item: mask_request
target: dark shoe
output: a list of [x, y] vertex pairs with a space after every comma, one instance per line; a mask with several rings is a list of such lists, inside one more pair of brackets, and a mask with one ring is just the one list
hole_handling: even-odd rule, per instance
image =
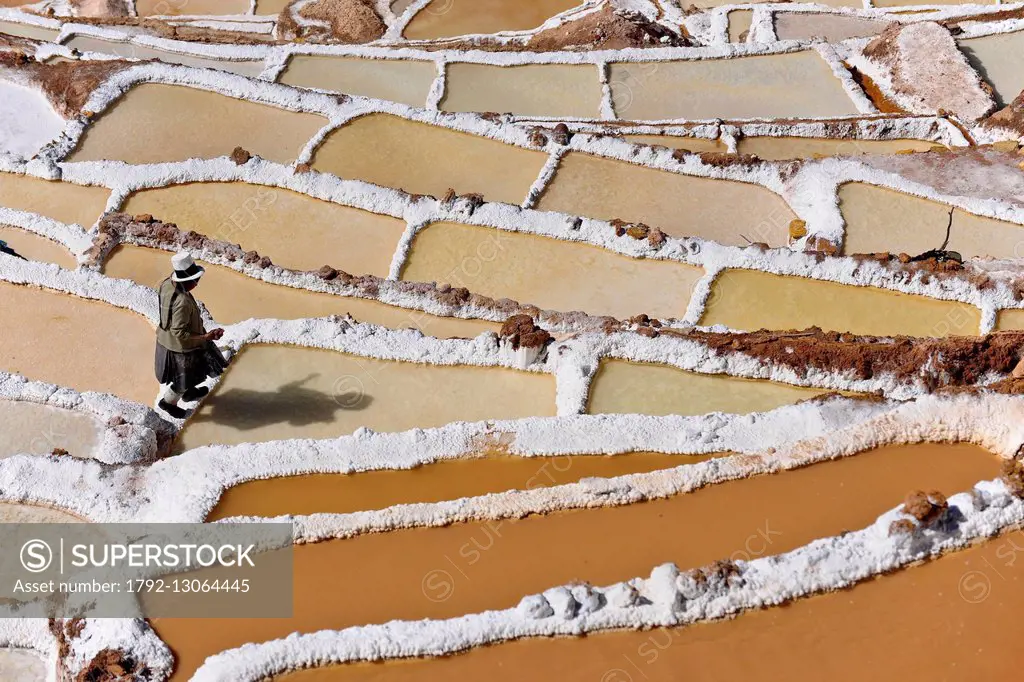
[[188, 389], [182, 395], [183, 400], [190, 402], [198, 400], [209, 394], [209, 389], [206, 387], [201, 386]]
[[173, 405], [162, 399], [158, 401], [158, 407], [174, 419], [183, 419], [187, 416], [187, 411], [177, 405]]

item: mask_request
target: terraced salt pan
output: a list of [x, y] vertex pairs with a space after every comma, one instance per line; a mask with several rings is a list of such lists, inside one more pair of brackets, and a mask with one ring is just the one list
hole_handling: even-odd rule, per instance
[[623, 136], [627, 141], [638, 144], [657, 145], [675, 149], [681, 149], [693, 152], [727, 152], [727, 146], [719, 139], [713, 140], [697, 137], [689, 137], [673, 135], [652, 135], [628, 134]]
[[887, 22], [862, 17], [837, 14], [826, 14], [795, 12], [779, 12], [774, 14], [774, 23], [776, 34], [779, 40], [798, 40], [803, 41], [817, 39], [834, 42], [855, 38], [871, 37], [880, 33], [885, 29]]
[[[863, 4], [857, 0], [826, 0], [816, 3], [829, 7], [855, 7], [859, 9], [863, 7]], [[711, 8], [737, 4], [731, 0], [700, 0], [692, 4], [699, 8]]]
[[289, 4], [290, 0], [256, 0], [255, 13], [257, 15], [277, 15]]
[[452, 63], [447, 66], [446, 94], [440, 105], [441, 110], [459, 112], [509, 112], [522, 115], [593, 118], [600, 116], [602, 91], [597, 69], [592, 65], [573, 65], [541, 64], [503, 67], [484, 64]]
[[8, 680], [12, 682], [45, 682], [47, 678], [47, 664], [39, 654], [31, 650], [11, 648], [0, 648], [0, 680]]
[[805, 388], [767, 381], [738, 378], [725, 375], [707, 375], [680, 370], [669, 366], [616, 360], [603, 360], [591, 384], [587, 412], [591, 414], [646, 414], [660, 416], [674, 414], [686, 416], [705, 414], [718, 411], [739, 414], [765, 411], [811, 398], [822, 393], [821, 389]]
[[[915, 487], [956, 492], [997, 471], [998, 460], [977, 447], [966, 445], [923, 445], [885, 448], [772, 476], [760, 476], [702, 488], [692, 493], [646, 503], [535, 515], [516, 520], [463, 523], [438, 528], [402, 530], [295, 547], [295, 617], [285, 620], [157, 620], [153, 626], [175, 652], [179, 667], [173, 680], [186, 680], [207, 655], [232, 647], [302, 632], [403, 619], [442, 618], [515, 605], [522, 596], [579, 579], [602, 585], [649, 573], [651, 566], [672, 560], [682, 568], [701, 566], [719, 558], [748, 559], [780, 553], [849, 528], [864, 527]], [[331, 674], [360, 676], [362, 669], [387, 676], [405, 663], [382, 668], [358, 666], [331, 669]], [[336, 580], [339, 567], [360, 580]], [[432, 660], [428, 669], [445, 667]]]
[[90, 457], [98, 445], [102, 434], [102, 426], [98, 420], [88, 414], [25, 401], [0, 400], [0, 423], [4, 424], [0, 432], [0, 459], [18, 454], [49, 454], [56, 448], [62, 448], [75, 457]]
[[557, 211], [603, 219], [617, 218], [644, 223], [659, 228], [671, 236], [699, 236], [729, 245], [746, 245], [750, 241], [767, 243], [771, 246], [782, 246], [788, 242], [788, 225], [796, 216], [782, 198], [758, 185], [690, 176], [647, 168], [626, 162], [571, 151], [563, 157], [555, 175], [538, 201], [537, 209]]
[[70, 161], [119, 160], [134, 164], [180, 161], [195, 157], [206, 158], [228, 155], [237, 145], [268, 160], [284, 163], [294, 160], [308, 140], [328, 122], [325, 118], [311, 114], [289, 111], [194, 88], [144, 82], [133, 88], [114, 103], [90, 125], [79, 144], [69, 157]]
[[996, 101], [1001, 106], [1007, 105], [1024, 90], [1024, 30], [959, 41], [959, 46], [972, 65], [988, 83], [994, 88]]
[[1024, 329], [1024, 310], [1003, 310], [998, 313], [995, 331], [1008, 330], [1017, 330]]
[[408, 192], [443, 197], [450, 187], [460, 194], [480, 193], [486, 200], [518, 204], [523, 201], [548, 157], [542, 152], [526, 150], [489, 139], [415, 122], [387, 114], [371, 114], [357, 118], [330, 134], [316, 152], [313, 162], [315, 169], [347, 179], [359, 179], [383, 186], [402, 189]]
[[245, 348], [235, 360], [222, 382], [186, 425], [177, 447], [181, 451], [208, 444], [232, 444], [295, 438], [326, 438], [349, 434], [364, 426], [379, 432], [435, 427], [457, 420], [507, 419], [555, 415], [554, 382], [551, 376], [503, 369], [462, 366], [439, 366], [372, 359], [323, 350], [284, 346], [258, 345]]
[[738, 144], [738, 152], [755, 155], [765, 160], [781, 160], [799, 158], [812, 158], [826, 156], [855, 156], [867, 154], [889, 154], [905, 150], [926, 151], [936, 145], [932, 142], [912, 139], [876, 140], [825, 138], [756, 136], [741, 138]]
[[728, 29], [730, 42], [737, 43], [745, 42], [747, 33], [751, 27], [753, 18], [753, 10], [734, 10], [727, 13]]
[[55, 263], [67, 269], [73, 269], [77, 267], [77, 261], [65, 247], [49, 239], [21, 229], [0, 225], [0, 241], [6, 242], [9, 248], [27, 259], [44, 262]]
[[[84, 35], [76, 35], [66, 43], [67, 47], [85, 52], [96, 52], [134, 59], [157, 59], [166, 63], [182, 64], [199, 68], [211, 68], [256, 78], [263, 71], [263, 60], [230, 60], [210, 59], [142, 46], [137, 44], [106, 40]], [[160, 0], [165, 4], [171, 4], [166, 0]]]
[[443, 222], [431, 225], [416, 233], [401, 276], [403, 280], [446, 283], [496, 298], [506, 297], [546, 309], [565, 311], [580, 310], [596, 315], [612, 315], [622, 319], [644, 312], [657, 317], [683, 317], [691, 290], [703, 273], [701, 269], [683, 264], [630, 258], [590, 245], [567, 242], [545, 237]]
[[[955, 5], [964, 4], [956, 0], [873, 0], [873, 6], [878, 7], [898, 7], [920, 5]], [[996, 4], [994, 0], [979, 0], [971, 3], [981, 5]], [[908, 14], [917, 12], [900, 12]], [[922, 13], [929, 10], [920, 10]]]
[[284, 189], [236, 182], [211, 182], [183, 184], [137, 192], [128, 199], [122, 210], [134, 214], [149, 214], [213, 238], [240, 244], [245, 250], [255, 250], [284, 267], [303, 270], [315, 270], [327, 264], [353, 274], [370, 274], [387, 277], [392, 258], [406, 225], [402, 220], [324, 201]]
[[619, 118], [638, 120], [741, 118], [768, 117], [828, 117], [854, 114], [858, 111], [827, 63], [813, 50], [794, 53], [726, 59], [717, 59], [640, 64], [614, 63], [609, 66], [609, 78], [615, 110]]
[[169, 15], [237, 15], [249, 13], [250, 0], [136, 0], [136, 8], [139, 16]]
[[24, 175], [9, 173], [0, 173], [0, 206], [35, 213], [61, 222], [89, 227], [95, 223], [104, 211], [110, 192], [107, 188], [78, 185], [64, 182], [50, 181]]
[[[337, 296], [263, 282], [218, 265], [203, 263], [206, 273], [196, 293], [197, 298], [205, 304], [215, 320], [222, 324], [233, 324], [251, 318], [297, 319], [349, 314], [359, 322], [368, 322], [396, 329], [415, 328], [428, 335], [443, 338], [458, 337], [473, 338], [486, 331], [498, 331], [499, 324], [486, 321], [439, 317], [418, 311], [404, 309], [365, 299]], [[155, 289], [170, 273], [170, 252], [140, 247], [120, 246], [111, 253], [103, 269], [107, 276], [129, 279]]]
[[[871, 253], [885, 251], [915, 255], [940, 247], [945, 239], [950, 207], [942, 204], [891, 190], [861, 183], [848, 183], [839, 188], [840, 206], [846, 225], [844, 253]], [[988, 256], [999, 258], [1024, 258], [1024, 226], [1013, 223], [975, 215], [959, 209], [955, 209], [947, 248], [958, 252], [965, 258]]]
[[949, 335], [978, 335], [980, 328], [980, 310], [961, 302], [943, 301], [870, 287], [860, 287], [798, 277], [781, 276], [752, 270], [728, 269], [716, 278], [700, 323], [704, 325], [722, 324], [736, 330], [753, 331], [760, 329], [800, 330], [815, 326], [827, 330], [882, 336], [905, 335], [921, 337], [943, 337]]
[[52, 41], [59, 35], [60, 30], [31, 24], [4, 21], [0, 21], [0, 33], [16, 36], [39, 40]]
[[433, 82], [438, 76], [436, 64], [431, 61], [368, 59], [352, 57], [328, 57], [312, 55], [294, 55], [290, 59], [286, 68], [278, 80], [289, 85], [335, 91], [403, 103], [416, 107], [424, 107]]
[[487, 34], [496, 32], [525, 30], [538, 27], [551, 17], [580, 4], [577, 0], [534, 0], [530, 2], [521, 2], [517, 0], [478, 0], [468, 3], [451, 0], [432, 0], [426, 7], [420, 10], [404, 30], [404, 37], [415, 40], [423, 40], [472, 34]]
[[503, 455], [499, 452], [484, 452], [481, 457], [445, 461], [401, 471], [374, 471], [351, 474], [319, 474], [284, 477], [246, 482], [227, 490], [206, 520], [211, 521], [234, 516], [256, 516], [305, 515], [319, 513], [346, 513], [385, 508], [397, 504], [437, 502], [517, 489], [524, 490], [572, 483], [588, 477], [613, 477], [634, 473], [643, 473], [702, 461], [712, 456], [690, 456], [653, 453], [630, 453], [612, 456], [582, 455], [551, 457], [516, 457]]
[[[814, 670], [813, 679], [852, 680], [868, 665], [883, 680], [951, 678], [984, 679], [1013, 678], [1019, 668], [1013, 624], [1024, 603], [1021, 572], [1015, 562], [1024, 539], [1015, 533], [836, 592], [797, 600], [780, 607], [742, 613], [738, 618], [680, 628], [591, 634], [584, 638], [529, 638], [449, 657], [309, 670], [281, 677], [288, 682], [355, 682], [385, 677], [390, 682], [420, 682], [449, 679], [486, 679], [500, 682], [536, 678], [558, 670], [558, 679], [574, 682], [642, 679], [657, 682], [677, 681], [680, 669], [687, 670], [687, 680], [757, 679], [778, 682], [794, 679], [794, 670]], [[639, 670], [644, 677], [629, 676]]]
[[70, 513], [49, 507], [29, 504], [20, 504], [0, 502], [0, 523], [82, 523], [83, 519]]
[[28, 378], [70, 387], [80, 391], [108, 392], [144, 404], [151, 403], [158, 389], [153, 370], [155, 339], [153, 328], [142, 317], [106, 304], [30, 287], [0, 283], [0, 328], [11, 331], [0, 335], [0, 370], [22, 374]]

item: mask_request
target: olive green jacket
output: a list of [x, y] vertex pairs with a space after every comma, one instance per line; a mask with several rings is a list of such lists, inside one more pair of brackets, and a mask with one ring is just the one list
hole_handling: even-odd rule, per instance
[[199, 307], [191, 293], [179, 289], [170, 277], [162, 282], [159, 289], [160, 321], [157, 331], [157, 342], [169, 351], [182, 353], [197, 350], [205, 345], [206, 341], [197, 337], [206, 334]]

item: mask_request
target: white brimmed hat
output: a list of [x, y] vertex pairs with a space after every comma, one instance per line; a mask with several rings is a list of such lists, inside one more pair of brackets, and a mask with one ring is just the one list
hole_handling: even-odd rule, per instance
[[180, 252], [171, 257], [171, 261], [174, 272], [171, 278], [173, 282], [185, 282], [197, 280], [206, 272], [203, 267], [197, 265], [189, 254], [184, 252]]

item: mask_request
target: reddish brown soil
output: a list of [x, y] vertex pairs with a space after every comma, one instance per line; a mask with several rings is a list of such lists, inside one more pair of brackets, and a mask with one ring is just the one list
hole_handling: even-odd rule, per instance
[[537, 326], [530, 315], [515, 315], [508, 318], [503, 324], [500, 330], [499, 336], [511, 342], [513, 349], [526, 348], [537, 348], [542, 347], [552, 341], [551, 334]]
[[636, 13], [616, 9], [607, 4], [598, 11], [590, 13], [557, 27], [540, 31], [529, 40], [526, 47], [532, 51], [550, 51], [570, 49], [592, 50], [597, 49], [616, 49], [661, 46], [685, 46], [689, 44], [685, 37], [676, 34]]
[[948, 503], [945, 496], [940, 491], [934, 491], [927, 493], [920, 491], [913, 491], [906, 496], [902, 511], [916, 519], [923, 526], [928, 527], [933, 525], [943, 517], [948, 509]]
[[852, 77], [865, 94], [879, 111], [884, 114], [903, 114], [908, 113], [888, 97], [870, 77], [856, 69], [848, 66]]
[[318, 0], [302, 7], [298, 12], [303, 18], [326, 22], [331, 26], [329, 30], [319, 27], [302, 26], [295, 21], [291, 2], [279, 15], [277, 31], [282, 38], [289, 40], [301, 39], [312, 42], [355, 44], [367, 43], [382, 37], [387, 29], [386, 24], [376, 11], [373, 0]]
[[139, 666], [135, 661], [120, 650], [103, 649], [91, 660], [89, 664], [74, 676], [74, 682], [140, 682], [151, 679], [148, 669], [144, 666]]
[[1002, 109], [990, 115], [983, 123], [986, 125], [1006, 129], [1013, 132], [1014, 134], [1024, 136], [1024, 91], [1022, 91], [1011, 103]]
[[14, 71], [17, 79], [40, 88], [58, 113], [65, 118], [73, 118], [82, 113], [82, 108], [89, 97], [97, 87], [113, 74], [131, 66], [130, 62], [118, 60], [102, 61], [76, 61], [49, 63], [38, 62], [32, 57], [19, 53], [0, 53], [0, 70]]
[[849, 372], [859, 379], [870, 379], [883, 374], [906, 380], [920, 379], [932, 390], [948, 386], [973, 386], [990, 374], [1009, 376], [1024, 351], [1024, 332], [1003, 332], [982, 337], [950, 337], [939, 339], [923, 339], [908, 337], [880, 338], [828, 332], [815, 328], [801, 332], [761, 331], [746, 333], [718, 333], [695, 331], [687, 333], [662, 329], [661, 334], [680, 335], [698, 341], [720, 354], [740, 353], [775, 365], [789, 367], [802, 376], [812, 369], [838, 373]]

